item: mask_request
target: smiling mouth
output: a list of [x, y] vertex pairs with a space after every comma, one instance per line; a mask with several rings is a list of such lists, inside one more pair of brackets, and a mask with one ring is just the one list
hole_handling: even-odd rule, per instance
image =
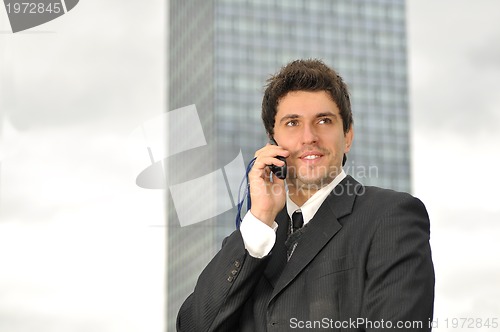
[[310, 160], [314, 160], [321, 157], [321, 155], [309, 155], [304, 157], [301, 159]]
[[308, 164], [314, 164], [319, 163], [322, 158], [325, 155], [321, 154], [307, 154], [307, 155], [300, 157], [300, 160], [305, 163]]

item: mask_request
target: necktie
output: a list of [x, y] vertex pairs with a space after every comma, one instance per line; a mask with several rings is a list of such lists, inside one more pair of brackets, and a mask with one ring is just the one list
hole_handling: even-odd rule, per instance
[[302, 211], [296, 210], [292, 215], [292, 233], [296, 231], [302, 227], [304, 223], [303, 216], [301, 212]]
[[289, 235], [285, 243], [287, 250], [287, 260], [291, 260], [290, 259], [294, 251], [297, 246], [299, 238], [301, 237], [302, 233], [301, 229], [304, 223], [303, 217], [301, 211], [297, 210], [292, 215], [291, 226], [291, 230]]

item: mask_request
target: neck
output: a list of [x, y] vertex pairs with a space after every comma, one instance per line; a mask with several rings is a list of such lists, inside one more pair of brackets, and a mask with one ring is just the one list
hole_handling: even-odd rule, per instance
[[290, 199], [296, 204], [300, 207], [301, 206], [311, 197], [318, 191], [318, 188], [309, 188], [307, 185], [299, 186], [289, 184], [288, 187], [288, 191]]

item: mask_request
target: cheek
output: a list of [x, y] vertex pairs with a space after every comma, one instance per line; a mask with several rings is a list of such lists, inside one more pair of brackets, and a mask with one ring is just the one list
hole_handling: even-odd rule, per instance
[[345, 146], [346, 142], [343, 134], [334, 133], [336, 134], [331, 135], [328, 137], [328, 141], [332, 143], [329, 145], [332, 150], [335, 154], [343, 153]]
[[281, 132], [275, 132], [274, 138], [278, 145], [282, 147], [287, 150], [291, 151], [291, 152], [297, 149], [298, 140], [297, 139], [293, 133], [282, 134]]

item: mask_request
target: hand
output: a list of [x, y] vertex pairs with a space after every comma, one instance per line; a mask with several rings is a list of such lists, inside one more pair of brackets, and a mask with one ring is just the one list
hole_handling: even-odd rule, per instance
[[286, 194], [284, 181], [272, 174], [272, 182], [270, 178], [271, 171], [268, 166], [272, 164], [276, 166], [283, 166], [284, 162], [275, 157], [280, 156], [287, 157], [291, 154], [286, 150], [279, 146], [267, 144], [267, 145], [255, 153], [256, 160], [249, 174], [250, 195], [252, 204], [251, 211], [254, 216], [272, 228], [272, 226], [276, 216], [284, 207], [286, 199]]

